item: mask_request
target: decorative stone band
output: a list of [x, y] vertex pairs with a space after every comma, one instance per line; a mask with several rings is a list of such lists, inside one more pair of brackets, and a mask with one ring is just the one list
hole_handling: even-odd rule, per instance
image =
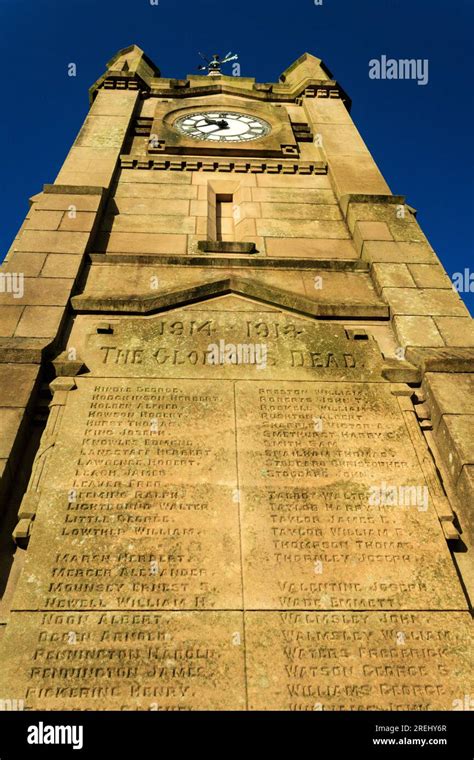
[[126, 89], [137, 90], [142, 85], [138, 80], [130, 78], [112, 78], [112, 77], [105, 80], [100, 88], [107, 89]]
[[[184, 97], [198, 97], [198, 96], [219, 94], [240, 95], [244, 94], [258, 100], [277, 102], [283, 102], [301, 104], [303, 97], [310, 98], [335, 98], [347, 101], [348, 97], [342, 89], [333, 81], [327, 83], [319, 82], [312, 84], [307, 84], [291, 92], [283, 85], [260, 85], [255, 82], [252, 91], [239, 85], [236, 77], [236, 85], [232, 86], [227, 83], [216, 83], [190, 87], [188, 79], [176, 84], [176, 80], [170, 80], [170, 88], [156, 87], [152, 85], [149, 95], [157, 98]], [[148, 97], [148, 92], [144, 93]]]
[[[260, 253], [242, 256], [233, 255], [231, 259], [228, 254], [223, 255], [207, 253], [203, 255], [196, 255], [190, 254], [186, 257], [185, 264], [187, 268], [194, 266], [199, 267], [207, 266], [231, 268], [248, 266], [253, 268], [290, 269], [318, 271], [323, 270], [351, 272], [361, 272], [369, 274], [370, 268], [367, 262], [359, 259], [318, 259], [315, 267], [315, 259], [293, 256], [287, 259], [269, 256], [262, 257]], [[102, 253], [90, 252], [87, 257], [93, 262], [103, 264], [122, 264], [127, 263], [145, 265], [183, 265], [183, 257], [179, 255], [156, 253]], [[222, 244], [221, 240], [216, 244]]]
[[340, 91], [340, 90], [327, 87], [321, 87], [309, 86], [302, 92], [300, 97], [296, 98], [296, 105], [303, 105], [302, 97], [309, 98], [329, 98], [346, 99]]
[[315, 162], [255, 161], [233, 161], [217, 158], [210, 159], [182, 158], [166, 157], [162, 155], [158, 158], [142, 158], [123, 154], [120, 158], [120, 165], [122, 169], [148, 169], [178, 171], [236, 172], [243, 173], [294, 174], [327, 174], [327, 164], [323, 162]]
[[254, 83], [252, 90], [238, 85], [238, 79], [235, 77], [236, 85], [229, 85], [227, 81], [190, 87], [190, 80], [168, 80], [169, 87], [162, 87], [162, 81], [151, 85], [151, 89], [145, 82], [132, 76], [110, 75], [95, 89], [95, 93], [101, 89], [141, 89], [141, 95], [145, 98], [151, 97], [164, 98], [194, 98], [200, 96], [220, 94], [225, 95], [244, 95], [253, 99], [263, 101], [294, 103], [301, 106], [304, 98], [322, 98], [341, 99], [346, 103], [351, 101], [335, 81], [325, 82], [306, 83], [293, 91], [281, 84], [271, 84], [265, 85]]

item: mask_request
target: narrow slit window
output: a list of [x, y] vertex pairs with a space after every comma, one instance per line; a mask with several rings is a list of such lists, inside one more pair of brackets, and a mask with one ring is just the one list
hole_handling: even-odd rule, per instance
[[216, 241], [234, 241], [234, 226], [232, 210], [233, 210], [233, 194], [216, 194]]

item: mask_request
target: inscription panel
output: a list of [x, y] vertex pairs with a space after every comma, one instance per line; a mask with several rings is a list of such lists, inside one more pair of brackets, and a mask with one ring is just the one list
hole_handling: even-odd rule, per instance
[[474, 685], [472, 674], [474, 669], [471, 620], [468, 613], [374, 612], [290, 612], [246, 613], [247, 668], [249, 691], [249, 708], [255, 710], [329, 711], [336, 710], [466, 710]]
[[100, 381], [78, 378], [78, 389], [70, 393], [55, 449], [42, 480], [45, 485], [34, 526], [26, 564], [15, 599], [15, 609], [77, 610], [114, 609], [242, 609], [238, 505], [233, 496], [237, 485], [232, 385], [201, 382], [199, 388], [187, 381], [175, 381], [172, 385], [158, 381], [125, 380]]
[[465, 609], [465, 601], [421, 470], [396, 400], [386, 385], [371, 383], [304, 383], [240, 382], [236, 383], [239, 474], [246, 608], [260, 609]]
[[343, 325], [318, 322], [289, 314], [261, 312], [222, 312], [196, 309], [191, 312], [182, 309], [152, 317], [122, 318], [110, 322], [109, 332], [97, 333], [98, 319], [91, 316], [78, 316], [69, 341], [69, 348], [75, 350], [95, 376], [141, 376], [170, 378], [175, 377], [251, 379], [269, 378], [274, 379], [381, 380], [382, 358], [375, 340], [359, 341], [349, 339]]
[[25, 709], [35, 710], [147, 710], [154, 711], [199, 709], [206, 710], [229, 709], [245, 709], [244, 659], [242, 613], [192, 612], [164, 613], [127, 611], [96, 613], [14, 613], [2, 644], [5, 658], [0, 673], [0, 699], [24, 699]]

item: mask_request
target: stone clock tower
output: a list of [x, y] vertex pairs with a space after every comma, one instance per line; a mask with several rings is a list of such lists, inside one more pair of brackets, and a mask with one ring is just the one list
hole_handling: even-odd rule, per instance
[[117, 53], [90, 91], [91, 109], [55, 181], [38, 193], [3, 265], [0, 316], [1, 513], [0, 696], [3, 706], [30, 709], [217, 710], [465, 709], [465, 695], [474, 694], [467, 633], [473, 584], [474, 405], [473, 398], [474, 327], [471, 319], [403, 196], [393, 195], [350, 117], [350, 100], [320, 60], [305, 53], [272, 84], [212, 72], [183, 79], [164, 78], [143, 51], [134, 45]]

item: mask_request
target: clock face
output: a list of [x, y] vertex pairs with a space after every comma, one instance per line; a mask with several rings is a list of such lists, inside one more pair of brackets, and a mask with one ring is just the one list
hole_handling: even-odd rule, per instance
[[224, 143], [234, 143], [255, 140], [269, 134], [271, 130], [270, 125], [262, 119], [246, 114], [217, 110], [189, 114], [180, 118], [174, 123], [175, 128], [181, 133], [193, 139]]

